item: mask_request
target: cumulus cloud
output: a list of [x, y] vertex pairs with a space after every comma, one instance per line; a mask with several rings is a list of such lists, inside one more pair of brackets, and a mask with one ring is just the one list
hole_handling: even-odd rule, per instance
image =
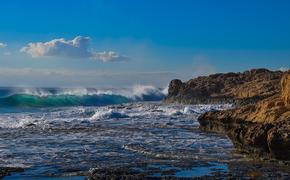
[[64, 38], [56, 39], [47, 42], [43, 42], [29, 43], [19, 51], [26, 53], [30, 55], [34, 58], [45, 57], [54, 57], [77, 58], [89, 58], [99, 60], [104, 62], [115, 61], [121, 61], [128, 60], [129, 58], [125, 56], [120, 55], [117, 53], [113, 51], [108, 51], [100, 52], [90, 51], [89, 48], [90, 39], [91, 38], [87, 37], [78, 36], [71, 40], [65, 40]]
[[7, 46], [5, 43], [1, 43], [0, 41], [0, 48], [3, 48]]

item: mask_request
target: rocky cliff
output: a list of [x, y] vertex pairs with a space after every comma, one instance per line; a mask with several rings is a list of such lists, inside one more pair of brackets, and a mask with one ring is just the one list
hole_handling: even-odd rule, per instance
[[253, 70], [242, 72], [244, 73], [227, 73], [223, 74], [221, 73], [208, 76], [199, 77], [195, 78], [183, 83], [181, 80], [176, 79], [171, 81], [169, 86], [168, 95], [164, 101], [167, 103], [171, 103], [175, 102], [188, 104], [207, 103], [233, 103], [245, 104], [251, 102], [255, 102], [262, 99], [269, 97], [280, 92], [280, 87], [279, 83], [282, 76], [282, 71], [270, 71], [266, 69], [253, 69]]
[[[265, 155], [279, 159], [290, 160], [290, 71], [284, 73], [280, 83], [277, 83], [275, 79], [269, 82], [276, 82], [280, 87], [271, 96], [260, 101], [255, 104], [244, 105], [234, 109], [212, 112], [207, 112], [199, 117], [200, 127], [202, 130], [226, 133], [236, 146], [241, 149], [260, 155]], [[269, 94], [267, 88], [265, 94]], [[274, 84], [269, 86], [275, 87]]]

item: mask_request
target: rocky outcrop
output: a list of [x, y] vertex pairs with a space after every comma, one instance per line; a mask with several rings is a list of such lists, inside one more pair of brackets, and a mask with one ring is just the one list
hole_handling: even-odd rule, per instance
[[238, 108], [221, 111], [211, 112], [207, 112], [199, 117], [200, 127], [202, 130], [226, 133], [236, 146], [241, 149], [260, 155], [265, 155], [284, 160], [290, 160], [290, 105], [289, 101], [290, 97], [290, 71], [284, 73], [280, 83], [276, 83], [281, 86], [281, 92], [275, 94], [254, 104], [244, 105]]
[[208, 103], [236, 103], [243, 104], [257, 101], [271, 96], [280, 92], [280, 87], [279, 83], [281, 79], [283, 73], [280, 71], [272, 71], [265, 69], [254, 69], [241, 73], [228, 73], [222, 74], [222, 73], [199, 77], [190, 80], [184, 83], [180, 80], [176, 79], [171, 81], [169, 86], [168, 95], [164, 101], [167, 103], [175, 103], [173, 102], [189, 104]]

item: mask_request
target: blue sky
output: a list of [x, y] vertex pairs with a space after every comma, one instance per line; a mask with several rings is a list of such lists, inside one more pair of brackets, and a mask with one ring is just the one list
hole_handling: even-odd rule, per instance
[[273, 69], [286, 68], [290, 67], [290, 0], [238, 0], [234, 1], [228, 0], [170, 0], [140, 0], [136, 1], [128, 0], [52, 0], [48, 1], [26, 0], [2, 0], [0, 6], [0, 86], [79, 86], [102, 87], [129, 86], [135, 84], [151, 84], [159, 86], [165, 86], [171, 78], [180, 78], [186, 80], [192, 77], [217, 72], [240, 71], [252, 68], [263, 67]]

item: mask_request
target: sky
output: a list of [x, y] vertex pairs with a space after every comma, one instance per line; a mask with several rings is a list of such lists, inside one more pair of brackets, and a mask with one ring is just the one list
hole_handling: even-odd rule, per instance
[[152, 85], [160, 87], [166, 86], [171, 79], [178, 78], [184, 81], [197, 76], [220, 72], [236, 72], [254, 68], [267, 68], [273, 70], [284, 70], [290, 67], [290, 0], [218, 0], [117, 0], [52, 0], [48, 1], [30, 0], [1, 0], [0, 8], [0, 86], [74, 87], [125, 87], [140, 84]]

